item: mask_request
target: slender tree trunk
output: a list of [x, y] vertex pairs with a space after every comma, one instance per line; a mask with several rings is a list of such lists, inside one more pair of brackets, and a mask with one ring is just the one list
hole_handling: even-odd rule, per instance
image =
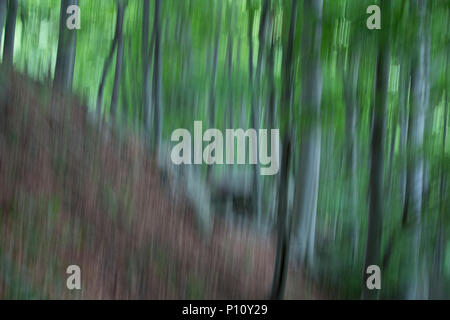
[[213, 53], [212, 60], [211, 82], [209, 95], [210, 111], [210, 125], [215, 127], [216, 113], [216, 94], [217, 72], [217, 66], [218, 58], [221, 27], [221, 22], [222, 12], [221, 10], [222, 2], [217, 2], [217, 12], [215, 36]]
[[[249, 77], [251, 97], [251, 125], [255, 130], [259, 130], [260, 124], [260, 107], [259, 98], [261, 94], [261, 90], [262, 60], [264, 51], [265, 43], [266, 26], [269, 4], [269, 0], [264, 0], [261, 13], [260, 26], [258, 37], [259, 44], [258, 49], [258, 53], [256, 69], [256, 73], [254, 73], [253, 60], [254, 49], [253, 44], [253, 33], [254, 9], [252, 8], [249, 17], [249, 25], [248, 38], [250, 50], [249, 53]], [[253, 199], [253, 208], [258, 221], [258, 225], [261, 226], [262, 217], [261, 216], [261, 209], [262, 195], [261, 180], [259, 174], [259, 165], [255, 165], [251, 168], [253, 169], [253, 182], [254, 186]]]
[[[438, 219], [437, 234], [434, 246], [434, 251], [433, 262], [431, 272], [430, 299], [440, 299], [444, 298], [443, 294], [442, 275], [445, 244], [447, 239], [445, 232], [445, 218], [446, 184], [447, 179], [445, 169], [445, 149], [447, 137], [448, 117], [448, 94], [450, 83], [448, 82], [449, 76], [449, 57], [450, 47], [448, 46], [447, 50], [445, 76], [446, 74], [446, 83], [444, 101], [443, 133], [442, 140], [441, 161], [439, 195], [439, 212]], [[450, 10], [448, 10], [447, 25], [447, 39], [450, 32]]]
[[[217, 15], [216, 22], [215, 39], [212, 60], [212, 67], [210, 88], [209, 95], [209, 122], [211, 127], [215, 127], [216, 119], [216, 95], [217, 73], [217, 66], [219, 50], [220, 34], [221, 30], [222, 10], [222, 3], [220, 0], [217, 4]], [[211, 172], [212, 167], [208, 165], [207, 170], [207, 179], [209, 180]]]
[[162, 91], [161, 87], [162, 83], [162, 69], [161, 42], [161, 23], [160, 19], [161, 15], [161, 0], [155, 0], [154, 23], [154, 32], [155, 36], [154, 51], [154, 57], [153, 80], [153, 94], [154, 118], [154, 149], [158, 150], [160, 144], [162, 128]]
[[8, 8], [6, 21], [5, 32], [5, 38], [3, 56], [3, 64], [8, 67], [11, 67], [13, 64], [14, 47], [15, 33], [16, 21], [18, 6], [18, 0], [8, 0]]
[[[151, 77], [151, 68], [154, 55], [155, 51], [155, 44], [156, 30], [157, 29], [153, 28], [151, 37], [150, 44], [146, 44], [146, 41], [143, 41], [143, 45], [147, 47], [145, 55], [143, 57], [144, 61], [143, 66], [144, 66], [143, 81], [143, 98], [144, 104], [143, 108], [144, 120], [144, 128], [148, 135], [151, 135], [151, 131], [152, 115], [154, 113], [152, 109], [152, 99], [153, 101], [152, 90], [150, 89]], [[148, 7], [144, 8], [144, 15], [149, 15], [148, 11], [150, 6], [148, 3]], [[146, 27], [144, 22], [143, 29], [143, 33], [148, 32], [148, 26]], [[144, 21], [149, 19], [144, 17]]]
[[116, 117], [120, 87], [121, 76], [123, 63], [123, 27], [125, 8], [126, 4], [120, 0], [117, 0], [117, 23], [116, 27], [117, 31], [117, 44], [116, 67], [113, 88], [112, 96], [111, 101], [110, 114], [112, 118]]
[[[399, 88], [399, 104], [398, 109], [400, 121], [400, 141], [399, 146], [401, 158], [403, 163], [407, 164], [407, 139], [409, 120], [408, 99], [408, 94], [410, 86], [410, 60], [408, 54], [407, 56], [404, 51], [401, 55], [402, 57], [402, 62], [400, 67]], [[403, 205], [403, 216], [400, 231], [404, 232], [408, 226], [407, 222], [408, 206], [407, 204], [408, 198], [406, 194], [407, 168], [406, 165], [402, 167], [400, 175], [400, 181], [401, 185], [400, 192], [401, 202]], [[400, 232], [394, 232], [390, 237], [386, 245], [383, 255], [381, 269], [385, 270], [389, 263], [392, 253], [393, 248], [400, 234]], [[393, 186], [390, 186], [391, 193]], [[392, 181], [393, 177], [390, 178]]]
[[303, 264], [312, 267], [314, 262], [314, 248], [316, 219], [319, 183], [321, 141], [320, 110], [322, 94], [322, 76], [320, 59], [321, 47], [322, 19], [323, 0], [304, 0], [303, 14], [304, 14], [302, 38], [302, 118], [307, 120], [302, 121], [301, 132], [300, 155], [298, 160], [296, 176], [293, 229], [295, 233], [295, 240], [298, 247], [297, 253]]
[[289, 165], [291, 155], [290, 146], [291, 148], [290, 115], [292, 106], [293, 74], [292, 62], [293, 58], [293, 49], [297, 19], [298, 5], [298, 0], [292, 0], [290, 15], [289, 29], [284, 21], [283, 30], [289, 30], [287, 42], [283, 51], [282, 83], [281, 106], [284, 109], [281, 116], [281, 129], [283, 133], [281, 164], [281, 174], [279, 182], [279, 186], [277, 204], [277, 251], [275, 263], [275, 268], [271, 292], [271, 299], [283, 299], [289, 259], [290, 230], [291, 232], [290, 221], [288, 214], [288, 195]]
[[352, 227], [352, 259], [355, 263], [358, 248], [359, 234], [358, 216], [357, 215], [358, 193], [357, 158], [357, 116], [358, 112], [357, 107], [357, 87], [359, 75], [359, 68], [361, 53], [361, 49], [359, 42], [354, 45], [356, 46], [351, 55], [349, 73], [345, 81], [345, 86], [346, 112], [346, 136], [348, 140], [347, 143], [347, 174], [350, 185], [349, 192], [349, 197], [351, 205], [350, 210], [350, 215], [353, 222]]
[[[261, 119], [261, 111], [262, 107], [261, 98], [263, 96], [262, 87], [263, 87], [262, 80], [263, 58], [266, 45], [266, 34], [269, 6], [269, 0], [264, 0], [262, 6], [261, 16], [260, 20], [258, 40], [259, 41], [258, 50], [257, 67], [254, 82], [255, 86], [256, 84], [254, 99], [252, 107], [253, 119], [252, 121], [255, 129], [259, 131]], [[255, 189], [254, 196], [255, 194], [254, 205], [255, 211], [258, 221], [258, 225], [261, 226], [262, 222], [262, 212], [261, 208], [262, 204], [262, 180], [259, 174], [260, 167], [259, 162], [255, 167], [253, 165], [255, 182]]]
[[[441, 291], [442, 285], [441, 281], [442, 273], [442, 268], [444, 253], [444, 245], [446, 241], [444, 228], [445, 222], [445, 206], [444, 204], [446, 191], [445, 184], [446, 186], [445, 166], [445, 151], [448, 121], [448, 93], [450, 84], [448, 82], [449, 50], [447, 50], [446, 67], [446, 79], [447, 85], [445, 91], [445, 101], [443, 123], [442, 149], [441, 154], [441, 170], [440, 177], [439, 200], [439, 206], [438, 229], [434, 252], [434, 258], [432, 270], [431, 297], [433, 299], [437, 299], [441, 298]], [[450, 30], [449, 25], [450, 18], [447, 22], [447, 36]]]
[[[400, 148], [403, 162], [406, 163], [407, 161], [407, 136], [409, 120], [408, 98], [408, 94], [410, 86], [410, 69], [409, 56], [408, 58], [405, 53], [400, 69], [399, 90], [399, 104], [401, 121], [400, 123], [401, 127], [400, 132]], [[404, 205], [406, 198], [406, 184], [407, 174], [406, 165], [402, 168], [401, 177], [401, 200]]]
[[[254, 55], [253, 36], [253, 28], [254, 22], [255, 10], [250, 4], [250, 11], [248, 17], [248, 33], [247, 35], [249, 48], [248, 65], [249, 89], [251, 97], [251, 113], [250, 120], [252, 128], [256, 129], [257, 117], [256, 113], [257, 111], [255, 92], [254, 83], [254, 66], [253, 59]], [[254, 190], [252, 194], [252, 206], [253, 212], [259, 223], [259, 200], [258, 202], [260, 191], [260, 180], [258, 174], [258, 169], [256, 165], [253, 165], [251, 169], [252, 171], [252, 181], [254, 186]], [[249, 0], [246, 3], [251, 3]]]
[[[275, 129], [276, 123], [276, 101], [275, 103], [276, 96], [275, 87], [274, 64], [274, 50], [275, 52], [273, 36], [274, 38], [273, 27], [274, 20], [273, 12], [271, 12], [268, 18], [268, 30], [272, 30], [267, 35], [267, 39], [271, 39], [269, 51], [266, 58], [267, 70], [267, 81], [268, 91], [266, 112], [265, 119], [266, 127], [271, 130], [271, 129]], [[269, 196], [274, 202], [276, 205], [276, 193], [278, 188], [276, 183], [274, 183], [278, 178], [278, 176], [275, 180], [270, 178], [266, 179], [267, 184], [265, 186], [269, 191]], [[266, 214], [265, 220], [266, 226], [270, 226], [275, 217], [275, 207], [270, 206]], [[272, 154], [272, 148], [270, 143], [267, 147], [268, 154]]]
[[143, 12], [142, 33], [142, 49], [141, 56], [142, 54], [142, 59], [145, 60], [149, 53], [149, 22], [150, 4], [150, 0], [144, 0], [142, 1], [143, 5]]
[[233, 71], [233, 36], [232, 32], [233, 20], [233, 2], [228, 9], [229, 13], [229, 22], [227, 42], [226, 61], [227, 59], [227, 71], [229, 88], [228, 103], [229, 116], [228, 120], [229, 124], [229, 128], [233, 128], [234, 110], [234, 85], [232, 81]]
[[283, 144], [281, 170], [281, 174], [279, 184], [277, 215], [278, 216], [277, 223], [278, 232], [277, 233], [277, 251], [275, 265], [275, 269], [270, 298], [277, 300], [283, 299], [284, 295], [289, 259], [290, 230], [287, 212], [288, 210], [287, 206], [288, 198], [288, 184], [289, 176], [288, 178], [290, 155], [290, 145], [289, 136], [286, 134], [283, 139]]
[[142, 54], [143, 76], [143, 86], [142, 90], [143, 98], [143, 107], [144, 125], [144, 129], [148, 135], [150, 132], [150, 108], [151, 94], [149, 89], [150, 75], [150, 67], [151, 63], [150, 59], [149, 34], [149, 22], [150, 4], [150, 0], [143, 0], [143, 13], [142, 36]]
[[406, 204], [412, 230], [412, 241], [408, 257], [411, 274], [408, 291], [405, 296], [410, 299], [415, 299], [419, 297], [419, 252], [421, 233], [421, 216], [423, 204], [422, 198], [423, 190], [424, 160], [423, 147], [425, 127], [426, 104], [426, 53], [425, 26], [426, 2], [422, 0], [418, 0], [413, 3], [413, 9], [417, 18], [417, 27], [413, 58], [411, 65], [411, 103], [409, 119], [408, 141], [407, 186], [406, 188], [407, 198]]
[[[275, 47], [274, 40], [272, 34], [272, 38], [268, 58], [268, 68], [269, 94], [267, 120], [268, 128], [275, 128], [276, 116], [276, 93], [275, 88], [274, 65], [274, 57]], [[271, 154], [271, 150], [269, 146], [269, 151]]]
[[[389, 198], [387, 202], [392, 204], [393, 188], [394, 171], [395, 149], [395, 145], [397, 129], [399, 120], [400, 110], [400, 100], [399, 105], [393, 112], [391, 123], [391, 127], [389, 147], [389, 156], [387, 172], [388, 176], [387, 194]], [[403, 95], [399, 92], [399, 96]]]
[[0, 49], [2, 45], [2, 39], [3, 29], [5, 22], [7, 10], [7, 0], [0, 0]]
[[114, 38], [111, 47], [110, 52], [105, 62], [99, 87], [97, 99], [97, 113], [100, 118], [101, 115], [101, 111], [103, 103], [103, 99], [104, 89], [108, 72], [113, 59], [115, 50], [117, 45], [118, 32], [117, 25]]
[[374, 299], [378, 298], [379, 290], [369, 290], [366, 284], [368, 276], [366, 272], [367, 268], [371, 265], [381, 266], [381, 238], [382, 234], [383, 196], [384, 153], [384, 146], [386, 126], [386, 119], [390, 65], [390, 12], [391, 2], [382, 2], [382, 31], [379, 36], [376, 72], [375, 91], [375, 98], [373, 116], [373, 126], [371, 140], [370, 158], [369, 197], [369, 212], [368, 231], [366, 253], [363, 274], [363, 299]]
[[69, 30], [66, 25], [66, 10], [71, 5], [78, 5], [78, 0], [62, 0], [61, 3], [60, 15], [58, 48], [54, 80], [54, 88], [61, 90], [70, 92], [72, 90], [73, 74], [76, 51], [76, 37], [77, 29]]

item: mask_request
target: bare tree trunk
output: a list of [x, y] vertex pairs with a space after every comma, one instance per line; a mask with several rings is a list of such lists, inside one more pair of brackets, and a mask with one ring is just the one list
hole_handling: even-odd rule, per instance
[[155, 35], [154, 52], [153, 85], [153, 94], [154, 118], [154, 150], [158, 150], [160, 144], [162, 128], [162, 92], [161, 88], [162, 74], [161, 38], [161, 23], [160, 19], [161, 15], [161, 0], [155, 0], [154, 23], [154, 33]]
[[3, 29], [5, 22], [6, 15], [7, 11], [7, 0], [0, 0], [0, 49], [2, 44], [1, 42], [2, 40]]
[[231, 3], [228, 9], [229, 18], [229, 22], [227, 42], [226, 61], [227, 59], [227, 71], [229, 87], [228, 103], [229, 117], [228, 121], [229, 123], [229, 128], [233, 128], [234, 110], [234, 86], [232, 82], [233, 70], [233, 39], [232, 28], [234, 20], [233, 19], [234, 15], [233, 14], [233, 3]]
[[[147, 47], [142, 50], [146, 49], [146, 53], [143, 57], [144, 60], [143, 65], [144, 69], [143, 78], [143, 99], [144, 103], [143, 107], [144, 121], [144, 129], [149, 136], [151, 132], [152, 114], [154, 114], [152, 107], [152, 102], [153, 98], [152, 91], [150, 88], [151, 78], [151, 67], [155, 51], [154, 49], [155, 45], [156, 29], [153, 27], [150, 43], [148, 46], [147, 40], [143, 40], [143, 45]], [[146, 27], [144, 22], [143, 29], [143, 33], [147, 33], [148, 37], [148, 26]], [[148, 7], [144, 8], [144, 15], [148, 15], [148, 11], [150, 6], [148, 2]], [[144, 21], [149, 19], [144, 17]]]
[[150, 0], [143, 0], [143, 13], [142, 36], [142, 55], [143, 77], [143, 105], [144, 127], [145, 132], [148, 134], [150, 133], [150, 107], [151, 95], [149, 91], [149, 86], [150, 78], [149, 80], [151, 62], [150, 58], [149, 35], [149, 22], [150, 4]]
[[411, 105], [409, 119], [408, 142], [407, 184], [406, 189], [408, 218], [413, 219], [411, 220], [412, 236], [412, 241], [408, 258], [408, 263], [411, 268], [411, 276], [408, 290], [406, 294], [407, 298], [411, 299], [415, 299], [419, 297], [419, 252], [421, 233], [421, 215], [423, 203], [422, 201], [423, 187], [424, 161], [423, 149], [426, 109], [426, 53], [425, 26], [426, 2], [422, 0], [418, 0], [413, 3], [413, 9], [418, 19], [413, 60], [411, 64]]
[[[407, 98], [410, 86], [410, 60], [408, 55], [404, 51], [402, 54], [402, 62], [400, 67], [399, 88], [399, 104], [398, 109], [400, 121], [400, 141], [399, 146], [401, 158], [403, 163], [407, 164], [407, 144], [409, 119], [408, 100]], [[408, 198], [406, 195], [407, 167], [406, 165], [402, 167], [400, 175], [401, 186], [400, 191], [401, 202], [404, 206], [403, 211], [402, 223], [399, 231], [404, 232], [409, 227], [407, 223], [407, 216], [408, 212], [407, 207]], [[382, 265], [380, 266], [383, 270], [387, 268], [391, 257], [393, 248], [400, 234], [400, 232], [395, 231], [390, 237], [386, 245], [382, 260]], [[393, 186], [390, 186], [390, 190], [392, 190]]]
[[[289, 260], [289, 255], [290, 233], [291, 229], [288, 214], [288, 194], [289, 164], [291, 156], [290, 146], [290, 115], [292, 106], [293, 74], [292, 62], [293, 58], [293, 50], [297, 19], [298, 5], [298, 0], [292, 0], [290, 16], [289, 31], [287, 42], [283, 51], [282, 84], [281, 107], [284, 108], [282, 115], [281, 127], [283, 134], [281, 162], [281, 174], [279, 182], [279, 186], [277, 204], [277, 253], [275, 263], [275, 268], [271, 292], [271, 299], [283, 299]], [[282, 29], [286, 28], [285, 22]]]
[[[402, 156], [402, 160], [406, 163], [407, 157], [407, 136], [409, 121], [408, 96], [410, 85], [410, 63], [409, 58], [405, 56], [402, 63], [400, 68], [399, 91], [399, 104], [401, 121], [400, 138], [400, 148]], [[404, 205], [406, 198], [405, 194], [406, 192], [406, 185], [407, 173], [406, 166], [402, 169], [401, 178], [401, 192], [402, 202]]]
[[381, 266], [381, 245], [383, 204], [383, 185], [384, 163], [384, 146], [386, 126], [386, 116], [390, 67], [390, 12], [391, 2], [382, 2], [383, 21], [382, 22], [383, 26], [378, 45], [374, 110], [373, 115], [373, 126], [371, 138], [371, 146], [370, 157], [371, 161], [369, 183], [369, 212], [368, 231], [366, 253], [363, 274], [363, 288], [362, 299], [377, 299], [379, 290], [369, 290], [366, 284], [368, 275], [366, 273], [368, 266], [373, 265]]
[[359, 228], [357, 212], [358, 196], [357, 158], [357, 116], [358, 112], [357, 99], [357, 87], [359, 76], [359, 69], [361, 53], [361, 48], [358, 38], [353, 38], [355, 47], [350, 56], [348, 76], [344, 76], [344, 95], [346, 102], [346, 128], [347, 148], [346, 152], [347, 162], [347, 169], [346, 171], [350, 185], [349, 191], [350, 207], [350, 215], [353, 222], [351, 231], [352, 235], [352, 259], [355, 263], [358, 248], [359, 236]]
[[277, 222], [277, 251], [275, 265], [275, 269], [270, 298], [277, 300], [283, 299], [284, 295], [289, 259], [290, 230], [287, 212], [288, 210], [287, 206], [288, 198], [288, 178], [290, 155], [290, 143], [288, 134], [285, 134], [283, 140], [283, 144], [281, 170], [281, 174], [279, 182], [278, 202], [277, 213], [278, 217]]
[[217, 64], [218, 60], [219, 44], [221, 28], [221, 22], [222, 12], [221, 10], [222, 2], [217, 2], [217, 12], [215, 36], [213, 54], [212, 61], [211, 83], [209, 96], [210, 110], [210, 125], [215, 127], [216, 113], [216, 93], [217, 71]]
[[[259, 44], [258, 49], [258, 53], [256, 69], [256, 74], [254, 74], [253, 61], [253, 33], [254, 11], [253, 7], [249, 16], [249, 23], [248, 38], [250, 50], [249, 51], [249, 77], [251, 97], [251, 124], [253, 129], [258, 130], [260, 126], [260, 107], [259, 98], [261, 94], [261, 87], [262, 61], [265, 43], [266, 26], [269, 4], [269, 0], [264, 0], [261, 13], [260, 26], [258, 37]], [[262, 195], [261, 180], [259, 174], [259, 165], [255, 165], [252, 167], [253, 171], [253, 182], [254, 186], [253, 201], [253, 208], [258, 221], [258, 225], [261, 226], [261, 207]]]
[[[269, 0], [264, 0], [262, 6], [258, 38], [259, 43], [258, 48], [258, 53], [256, 73], [255, 75], [254, 84], [256, 84], [254, 99], [254, 103], [252, 106], [252, 111], [253, 117], [252, 121], [255, 129], [258, 130], [260, 127], [262, 103], [261, 102], [261, 97], [263, 96], [262, 87], [263, 87], [262, 80], [263, 56], [266, 45], [266, 34], [269, 6]], [[253, 167], [254, 171], [255, 185], [255, 194], [254, 205], [256, 216], [258, 220], [258, 224], [261, 228], [262, 222], [262, 212], [261, 208], [262, 204], [262, 180], [259, 174], [260, 168], [259, 163]]]
[[115, 118], [116, 116], [118, 101], [120, 85], [121, 75], [123, 63], [123, 28], [124, 16], [126, 4], [121, 0], [117, 0], [117, 20], [116, 24], [117, 34], [117, 44], [116, 67], [113, 88], [112, 96], [111, 101], [110, 114], [112, 118]]
[[116, 25], [116, 29], [114, 38], [111, 47], [110, 52], [105, 62], [99, 87], [97, 101], [97, 114], [100, 118], [101, 114], [101, 111], [103, 103], [104, 85], [105, 87], [106, 79], [107, 75], [114, 56], [114, 54], [117, 44], [118, 34], [118, 30]]
[[61, 2], [58, 47], [54, 81], [54, 88], [70, 92], [72, 89], [73, 74], [76, 50], [76, 29], [72, 30], [69, 30], [66, 25], [66, 11], [69, 6], [78, 4], [78, 0], [62, 0]]
[[[216, 94], [217, 72], [217, 67], [219, 48], [220, 34], [221, 30], [222, 12], [222, 1], [217, 2], [216, 24], [214, 46], [212, 60], [212, 67], [210, 88], [209, 97], [209, 124], [211, 127], [215, 127], [216, 119]], [[211, 172], [212, 167], [208, 165], [207, 170], [207, 179], [209, 180]]]
[[[450, 50], [447, 50], [446, 67], [446, 79], [447, 85], [445, 91], [445, 101], [443, 125], [443, 130], [441, 158], [441, 172], [440, 179], [439, 202], [438, 232], [435, 244], [432, 274], [431, 298], [437, 299], [442, 298], [441, 294], [442, 282], [441, 284], [443, 258], [444, 256], [444, 245], [446, 241], [446, 237], [444, 229], [445, 213], [445, 206], [444, 204], [446, 192], [446, 177], [444, 165], [445, 165], [445, 151], [448, 121], [448, 93], [450, 85], [448, 82], [449, 60]], [[447, 35], [449, 34], [450, 16], [447, 25]]]
[[[249, 89], [251, 97], [251, 127], [257, 130], [258, 121], [259, 117], [258, 114], [254, 79], [254, 71], [253, 58], [254, 54], [253, 37], [253, 28], [255, 12], [255, 8], [250, 8], [250, 12], [248, 17], [248, 32], [249, 54]], [[259, 207], [260, 201], [259, 202], [260, 194], [260, 178], [258, 174], [258, 169], [257, 165], [252, 165], [252, 179], [254, 187], [254, 191], [252, 194], [252, 203], [253, 211], [259, 223], [260, 219], [260, 205]]]
[[314, 251], [315, 231], [317, 207], [319, 184], [321, 141], [320, 112], [322, 93], [322, 78], [320, 58], [321, 45], [323, 0], [304, 0], [304, 14], [302, 38], [302, 118], [306, 117], [307, 121], [303, 121], [301, 128], [301, 135], [300, 154], [297, 165], [294, 208], [293, 225], [297, 249], [296, 253], [305, 265], [312, 267], [314, 262]]
[[6, 21], [5, 32], [5, 38], [3, 56], [3, 64], [8, 67], [10, 67], [13, 65], [14, 45], [15, 33], [16, 21], [18, 6], [18, 0], [8, 0], [8, 8]]
[[[268, 71], [269, 91], [267, 119], [268, 128], [275, 128], [276, 114], [276, 93], [275, 88], [274, 65], [274, 54], [275, 50], [274, 37], [272, 34], [272, 36], [268, 58]], [[271, 154], [270, 143], [269, 145], [269, 151]]]
[[150, 0], [143, 0], [143, 12], [142, 33], [142, 51], [141, 53], [143, 61], [148, 56], [149, 52], [149, 20], [150, 4]]
[[[444, 164], [445, 166], [445, 151], [447, 131], [448, 121], [448, 92], [449, 84], [447, 84], [445, 91], [445, 101], [443, 123], [443, 130], [441, 158], [440, 188], [439, 191], [439, 205], [438, 228], [434, 249], [434, 257], [431, 272], [432, 272], [431, 279], [431, 299], [438, 299], [443, 298], [441, 291], [443, 286], [441, 282], [442, 274], [442, 267], [444, 255], [444, 246], [446, 240], [444, 227], [445, 223], [445, 205], [444, 205], [446, 190], [446, 180]], [[446, 75], [448, 75], [449, 56], [449, 52], [447, 49], [446, 70]], [[447, 27], [447, 35], [449, 30]]]

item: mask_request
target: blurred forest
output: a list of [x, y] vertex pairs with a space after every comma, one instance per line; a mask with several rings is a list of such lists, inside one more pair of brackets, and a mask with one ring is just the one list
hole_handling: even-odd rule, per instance
[[[448, 127], [450, 28], [450, 0], [164, 0], [0, 0], [0, 298], [119, 298], [134, 299], [169, 298], [182, 299], [227, 298], [316, 299], [320, 298], [383, 299], [450, 299], [450, 146], [446, 136]], [[174, 165], [170, 159], [172, 131], [181, 127], [192, 131], [194, 121], [203, 120], [203, 128], [280, 128], [279, 174], [260, 177], [258, 165]], [[74, 263], [81, 266], [84, 289], [74, 292], [67, 291], [65, 267]], [[371, 264], [381, 267], [381, 290], [367, 290], [367, 269]], [[381, 29], [367, 29], [367, 7], [375, 4], [381, 8]], [[67, 29], [68, 7], [74, 4], [80, 7], [81, 29]]]

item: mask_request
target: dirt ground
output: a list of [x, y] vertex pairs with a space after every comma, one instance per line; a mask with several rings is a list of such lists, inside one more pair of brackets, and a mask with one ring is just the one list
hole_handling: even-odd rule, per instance
[[[0, 102], [0, 230], [0, 298], [79, 299], [264, 299], [268, 297], [273, 274], [275, 254], [275, 237], [262, 236], [242, 226], [231, 226], [219, 218], [215, 218], [212, 235], [206, 239], [196, 229], [192, 210], [181, 194], [174, 199], [163, 185], [160, 172], [137, 135], [118, 133], [89, 119], [86, 109], [78, 99], [53, 98], [55, 108], [50, 108], [52, 99], [50, 90], [19, 75], [12, 75]], [[291, 270], [288, 275], [286, 299], [316, 299], [325, 296], [306, 283], [301, 271]], [[81, 267], [82, 291], [69, 291], [66, 287], [66, 267], [74, 264]]]

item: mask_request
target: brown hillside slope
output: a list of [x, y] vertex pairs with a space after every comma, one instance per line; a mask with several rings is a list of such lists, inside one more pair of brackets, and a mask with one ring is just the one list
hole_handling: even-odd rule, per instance
[[[93, 126], [87, 119], [86, 109], [75, 101], [58, 100], [56, 114], [49, 115], [50, 95], [49, 90], [14, 73], [0, 84], [3, 90], [0, 101], [0, 298], [103, 299], [140, 299], [265, 298], [270, 288], [275, 253], [273, 239], [265, 239], [247, 230], [228, 227], [220, 219], [216, 219], [212, 238], [205, 242], [195, 230], [192, 210], [182, 201], [173, 201], [162, 186], [154, 161], [148, 157], [140, 141], [132, 136], [120, 137], [114, 132], [107, 135]], [[306, 289], [300, 275], [290, 272], [288, 279], [288, 298], [318, 298], [317, 294]], [[73, 264], [80, 265], [82, 274], [82, 291], [70, 291], [66, 289], [66, 267]]]

